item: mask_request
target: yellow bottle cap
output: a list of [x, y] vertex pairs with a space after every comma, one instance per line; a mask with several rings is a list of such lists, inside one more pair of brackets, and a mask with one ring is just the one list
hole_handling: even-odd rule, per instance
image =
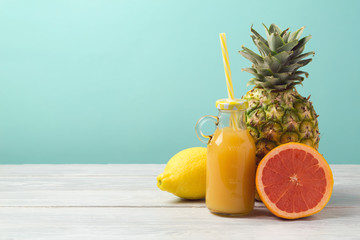
[[246, 100], [240, 99], [220, 99], [216, 101], [216, 108], [220, 110], [246, 110], [248, 107], [248, 103]]

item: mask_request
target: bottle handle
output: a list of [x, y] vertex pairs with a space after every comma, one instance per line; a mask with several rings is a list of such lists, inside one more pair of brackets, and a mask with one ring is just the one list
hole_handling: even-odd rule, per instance
[[201, 130], [201, 129], [205, 123], [209, 121], [213, 121], [216, 126], [217, 126], [219, 122], [219, 118], [215, 116], [209, 115], [208, 115], [201, 117], [197, 122], [195, 128], [196, 133], [199, 140], [204, 143], [208, 144], [212, 138], [213, 136], [213, 134], [209, 135], [205, 135]]

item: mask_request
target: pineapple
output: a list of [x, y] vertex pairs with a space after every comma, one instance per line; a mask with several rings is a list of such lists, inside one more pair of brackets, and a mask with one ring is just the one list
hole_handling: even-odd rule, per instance
[[305, 57], [313, 56], [314, 52], [303, 53], [306, 43], [311, 39], [311, 35], [300, 39], [304, 26], [291, 34], [287, 29], [283, 31], [273, 23], [269, 28], [264, 25], [266, 31], [267, 41], [263, 37], [251, 27], [253, 41], [260, 53], [260, 55], [243, 46], [239, 53], [253, 63], [251, 68], [241, 69], [255, 76], [247, 84], [256, 86], [242, 98], [249, 101], [249, 107], [246, 112], [246, 120], [247, 126], [256, 143], [256, 155], [258, 163], [271, 149], [277, 146], [289, 142], [298, 142], [306, 144], [318, 150], [319, 139], [318, 117], [311, 102], [308, 98], [303, 97], [296, 91], [295, 86], [302, 83], [304, 76], [308, 78], [308, 73], [303, 71], [299, 71], [300, 68], [308, 64], [313, 59]]

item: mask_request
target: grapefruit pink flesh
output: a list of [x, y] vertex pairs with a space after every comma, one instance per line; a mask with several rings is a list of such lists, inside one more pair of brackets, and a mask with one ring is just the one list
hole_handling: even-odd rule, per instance
[[259, 194], [264, 203], [275, 215], [286, 218], [298, 218], [311, 215], [321, 210], [327, 203], [331, 195], [333, 181], [330, 168], [323, 157], [314, 149], [305, 145], [297, 143], [289, 143], [276, 148], [266, 155], [259, 165], [257, 172], [257, 177], [256, 181]]

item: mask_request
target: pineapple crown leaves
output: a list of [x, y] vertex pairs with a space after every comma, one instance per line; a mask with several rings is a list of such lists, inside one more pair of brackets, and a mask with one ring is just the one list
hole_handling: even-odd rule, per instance
[[303, 74], [307, 78], [309, 73], [297, 70], [312, 61], [312, 58], [303, 59], [315, 54], [314, 52], [303, 53], [306, 43], [311, 39], [311, 35], [299, 39], [304, 30], [304, 27], [301, 28], [294, 32], [288, 32], [289, 28], [283, 31], [276, 24], [271, 24], [269, 28], [264, 25], [267, 40], [251, 27], [252, 36], [251, 37], [253, 41], [260, 53], [260, 55], [243, 46], [241, 51], [238, 52], [253, 63], [252, 68], [245, 68], [241, 70], [251, 73], [254, 77], [248, 83], [248, 85], [254, 85], [257, 87], [263, 88], [268, 91], [289, 89], [298, 84], [301, 84], [304, 79]]

